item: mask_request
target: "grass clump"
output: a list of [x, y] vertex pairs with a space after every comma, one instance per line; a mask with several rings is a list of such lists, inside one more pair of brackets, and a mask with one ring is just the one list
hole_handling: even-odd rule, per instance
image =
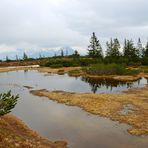
[[68, 72], [68, 75], [71, 76], [80, 76], [81, 74], [81, 70], [75, 69], [76, 70], [72, 70]]
[[92, 65], [87, 68], [85, 68], [86, 73], [92, 75], [135, 75], [139, 74], [140, 71], [138, 70], [131, 70], [127, 69], [124, 65], [116, 64], [94, 64], [96, 65]]

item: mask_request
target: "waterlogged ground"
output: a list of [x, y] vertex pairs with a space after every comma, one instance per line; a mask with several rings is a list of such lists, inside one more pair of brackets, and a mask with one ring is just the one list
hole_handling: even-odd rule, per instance
[[[17, 71], [19, 72], [0, 73], [0, 93], [11, 89], [14, 94], [20, 94], [20, 98], [16, 107], [13, 111], [13, 114], [20, 118], [30, 127], [51, 140], [65, 140], [69, 143], [69, 147], [74, 148], [86, 148], [109, 147], [113, 148], [122, 147], [146, 148], [148, 144], [148, 136], [133, 136], [128, 133], [127, 130], [129, 126], [125, 124], [120, 124], [117, 122], [112, 121], [106, 118], [99, 117], [88, 113], [76, 107], [71, 107], [51, 101], [44, 97], [33, 96], [25, 86], [30, 86], [34, 89], [61, 90], [77, 92], [92, 92], [92, 84], [81, 80], [83, 78], [73, 78], [66, 75], [58, 76], [59, 75], [48, 76], [44, 77], [44, 73], [40, 73], [36, 71]], [[97, 88], [97, 93], [106, 93], [104, 92], [115, 93], [127, 89], [128, 84], [116, 84], [117, 89], [113, 83], [107, 82], [104, 80]], [[146, 79], [143, 79], [138, 82], [131, 83], [130, 86], [139, 87], [143, 87], [147, 83]], [[108, 86], [104, 84], [109, 83]]]

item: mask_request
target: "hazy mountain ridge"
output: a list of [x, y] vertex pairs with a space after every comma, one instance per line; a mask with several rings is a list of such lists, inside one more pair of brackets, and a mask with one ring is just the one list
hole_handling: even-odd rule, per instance
[[62, 48], [55, 50], [57, 49], [51, 49], [41, 50], [43, 49], [37, 50], [32, 50], [16, 49], [15, 53], [14, 51], [12, 52], [0, 53], [0, 59], [5, 60], [7, 55], [9, 59], [16, 59], [16, 54], [17, 56], [17, 57], [21, 59], [23, 56], [24, 52], [26, 53], [28, 57], [32, 58], [47, 57], [51, 57], [57, 55], [55, 56], [60, 56], [61, 54], [62, 49], [65, 56], [66, 55], [72, 55], [74, 53], [74, 49], [72, 47], [68, 46], [63, 46], [65, 47], [60, 47]]

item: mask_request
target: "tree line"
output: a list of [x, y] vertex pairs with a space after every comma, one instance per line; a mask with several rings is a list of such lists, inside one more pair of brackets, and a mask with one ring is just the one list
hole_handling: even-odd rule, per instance
[[131, 40], [125, 39], [123, 47], [121, 49], [121, 45], [118, 39], [116, 38], [111, 38], [109, 42], [108, 40], [106, 43], [106, 51], [104, 55], [103, 53], [103, 49], [100, 43], [100, 42], [96, 36], [94, 32], [93, 33], [90, 40], [90, 44], [88, 47], [88, 56], [92, 58], [97, 58], [107, 63], [119, 62], [122, 63], [131, 64], [135, 63], [139, 64], [148, 65], [148, 40], [145, 47], [144, 48], [142, 44], [140, 38], [138, 39], [137, 46], [135, 46], [133, 40]]
[[[106, 43], [106, 50], [104, 54], [103, 50], [104, 51], [102, 46], [100, 42], [95, 34], [95, 32], [93, 32], [91, 37], [90, 39], [90, 43], [87, 50], [88, 51], [86, 55], [84, 56], [83, 57], [88, 58], [86, 57], [105, 63], [120, 63], [120, 64], [124, 63], [128, 65], [148, 65], [148, 40], [145, 46], [144, 48], [142, 44], [142, 43], [140, 38], [139, 37], [136, 47], [132, 39], [131, 40], [125, 39], [123, 44], [122, 47], [118, 39], [119, 38], [111, 38], [109, 42], [108, 40]], [[80, 58], [81, 57], [78, 51], [76, 49], [72, 55], [64, 54], [64, 52], [62, 49], [60, 55], [56, 55], [56, 52], [53, 58], [68, 57]], [[29, 58], [27, 54], [24, 52], [22, 59], [19, 59], [17, 55], [16, 56], [16, 61], [23, 60], [34, 60], [33, 58]], [[6, 60], [7, 62], [11, 61], [7, 55]], [[46, 58], [39, 55], [39, 58], [36, 59], [41, 59]]]

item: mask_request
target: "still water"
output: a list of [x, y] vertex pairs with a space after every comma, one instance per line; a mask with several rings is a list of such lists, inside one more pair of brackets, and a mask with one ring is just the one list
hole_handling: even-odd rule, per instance
[[123, 91], [133, 87], [144, 87], [144, 85], [148, 83], [148, 80], [147, 80], [144, 78], [138, 80], [133, 82], [128, 82], [128, 83], [120, 81], [114, 80], [104, 80], [106, 79], [100, 80], [94, 80], [82, 77], [74, 78], [76, 77], [69, 77], [67, 74], [63, 75], [57, 75], [55, 74], [47, 76], [43, 76], [46, 74], [36, 71], [17, 71], [15, 72], [1, 73], [0, 76], [0, 83], [1, 85], [4, 84], [23, 86], [30, 86], [36, 89], [47, 89], [52, 91], [53, 90], [62, 90], [70, 92], [85, 92], [104, 93], [120, 93]]
[[111, 82], [104, 80], [101, 82], [89, 82], [92, 80], [87, 80], [81, 77], [77, 78], [73, 78], [66, 75], [60, 75], [44, 76], [45, 73], [41, 73], [37, 71], [19, 71], [15, 72], [1, 73], [0, 76], [0, 93], [11, 89], [14, 94], [19, 94], [20, 96], [18, 103], [12, 113], [21, 119], [31, 128], [35, 130], [42, 135], [52, 140], [66, 140], [68, 143], [70, 148], [123, 148], [127, 147], [140, 148], [147, 148], [148, 142], [148, 137], [144, 136], [138, 137], [129, 135], [126, 130], [130, 127], [125, 124], [120, 124], [117, 122], [112, 121], [106, 118], [99, 117], [88, 113], [76, 107], [71, 107], [51, 101], [45, 97], [40, 97], [34, 96], [30, 94], [28, 89], [23, 86], [30, 86], [34, 89], [62, 90], [66, 91], [79, 92], [94, 92], [93, 88], [95, 87], [96, 93], [106, 93], [104, 92], [113, 93], [117, 93], [122, 91], [128, 89], [128, 87], [143, 87], [148, 82], [144, 78], [138, 81], [128, 84], [119, 83], [115, 82]]

